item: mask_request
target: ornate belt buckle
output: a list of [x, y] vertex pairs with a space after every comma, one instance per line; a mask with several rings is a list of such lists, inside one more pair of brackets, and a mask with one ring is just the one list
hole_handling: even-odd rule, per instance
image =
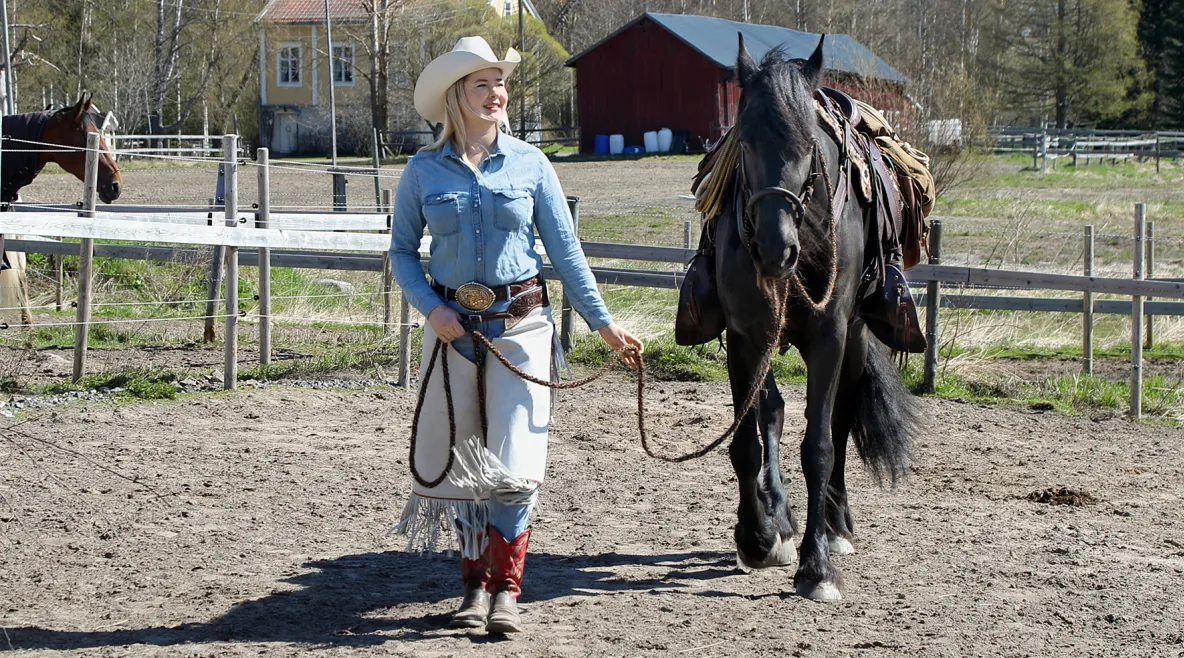
[[456, 289], [456, 300], [465, 308], [471, 311], [478, 312], [483, 312], [489, 309], [495, 302], [495, 294], [493, 290], [486, 286], [475, 282], [470, 282], [462, 285]]

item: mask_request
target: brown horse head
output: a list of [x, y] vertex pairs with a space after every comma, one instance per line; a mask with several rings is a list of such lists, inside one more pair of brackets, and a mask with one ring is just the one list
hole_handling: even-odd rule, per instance
[[119, 198], [122, 180], [119, 169], [95, 122], [91, 111], [93, 95], [79, 99], [76, 105], [64, 108], [52, 114], [45, 125], [41, 141], [70, 148], [66, 150], [41, 153], [41, 165], [54, 162], [80, 180], [85, 181], [85, 173], [87, 134], [93, 132], [100, 134], [100, 148], [98, 162], [97, 193], [104, 203], [110, 203]]

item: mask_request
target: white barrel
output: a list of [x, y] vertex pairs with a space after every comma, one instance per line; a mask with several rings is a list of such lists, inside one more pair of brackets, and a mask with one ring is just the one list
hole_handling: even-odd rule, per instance
[[610, 154], [614, 155], [623, 153], [624, 147], [624, 138], [622, 134], [610, 135]]
[[648, 131], [643, 134], [643, 139], [645, 150], [648, 153], [659, 152], [659, 136], [657, 131]]
[[658, 131], [657, 136], [658, 150], [661, 152], [669, 152], [672, 144], [672, 131], [668, 128], [662, 128]]

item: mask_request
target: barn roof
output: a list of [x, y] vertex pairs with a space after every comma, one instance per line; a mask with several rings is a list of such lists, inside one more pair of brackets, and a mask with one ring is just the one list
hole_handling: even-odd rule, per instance
[[[270, 0], [259, 14], [256, 21], [278, 24], [296, 24], [323, 23], [325, 16], [325, 0]], [[334, 22], [351, 23], [365, 23], [370, 21], [364, 4], [364, 0], [329, 0], [329, 15]]]
[[[817, 46], [819, 35], [776, 26], [745, 23], [704, 16], [647, 12], [581, 53], [570, 58], [566, 64], [571, 67], [581, 58], [632, 26], [647, 19], [660, 26], [722, 68], [734, 68], [738, 53], [737, 33], [742, 34], [749, 53], [758, 61], [772, 48], [781, 45], [790, 58], [808, 58]], [[848, 73], [864, 77], [903, 83], [909, 80], [852, 37], [841, 34], [827, 34], [824, 49], [824, 69]]]

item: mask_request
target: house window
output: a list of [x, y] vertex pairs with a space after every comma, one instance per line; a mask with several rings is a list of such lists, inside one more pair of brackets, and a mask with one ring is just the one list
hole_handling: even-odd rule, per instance
[[333, 81], [335, 85], [354, 85], [354, 67], [355, 63], [354, 52], [354, 47], [352, 43], [345, 43], [333, 45]]
[[298, 43], [281, 43], [277, 53], [277, 85], [282, 86], [301, 87], [302, 51], [302, 46]]

